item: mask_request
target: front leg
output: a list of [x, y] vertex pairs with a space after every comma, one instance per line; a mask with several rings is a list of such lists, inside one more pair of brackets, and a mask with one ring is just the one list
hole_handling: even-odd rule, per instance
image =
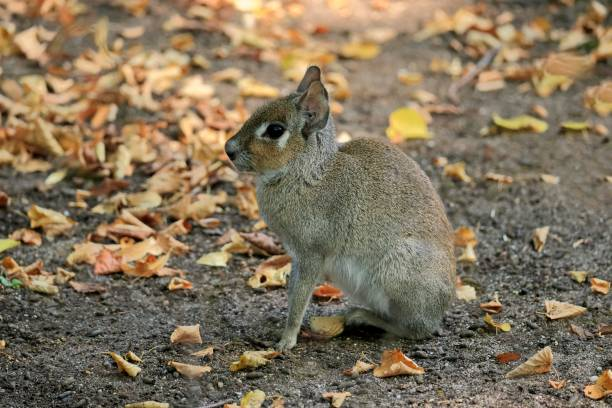
[[289, 305], [286, 326], [283, 332], [281, 339], [277, 345], [277, 350], [284, 351], [291, 349], [296, 345], [297, 338], [305, 312], [315, 287], [319, 280], [322, 268], [317, 267], [310, 263], [299, 262], [295, 257], [289, 279], [288, 292], [288, 301]]

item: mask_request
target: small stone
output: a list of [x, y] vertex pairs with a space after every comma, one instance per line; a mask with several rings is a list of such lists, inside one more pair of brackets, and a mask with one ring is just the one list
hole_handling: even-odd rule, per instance
[[221, 389], [224, 387], [224, 383], [220, 381], [218, 383], [217, 381], [217, 386], [220, 390]]
[[86, 399], [82, 399], [78, 401], [73, 405], [73, 408], [82, 408], [86, 406], [87, 405], [87, 401]]
[[155, 383], [155, 378], [149, 377], [143, 377], [142, 379], [143, 383], [150, 385], [154, 385]]
[[415, 378], [416, 383], [419, 384], [419, 385], [424, 383], [424, 376], [422, 375], [417, 375]]
[[62, 380], [62, 383], [61, 383], [63, 387], [68, 387], [70, 386], [76, 381], [75, 378], [70, 376]]
[[473, 331], [469, 330], [465, 330], [460, 333], [460, 337], [463, 338], [470, 338], [475, 337], [475, 333]]
[[249, 372], [244, 376], [248, 379], [254, 379], [261, 378], [265, 375], [263, 373], [255, 371], [251, 372]]
[[58, 399], [66, 399], [71, 396], [74, 392], [75, 391], [68, 390], [58, 395]]
[[412, 353], [413, 358], [414, 357], [426, 359], [430, 357], [429, 356], [425, 351], [419, 350]]
[[85, 335], [88, 337], [95, 337], [103, 333], [103, 329], [100, 328], [96, 328], [90, 331]]

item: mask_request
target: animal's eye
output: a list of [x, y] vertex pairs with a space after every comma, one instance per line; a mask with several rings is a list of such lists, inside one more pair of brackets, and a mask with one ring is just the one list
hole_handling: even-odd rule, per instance
[[267, 136], [268, 136], [273, 139], [277, 139], [281, 137], [284, 133], [285, 129], [282, 125], [278, 124], [271, 124], [267, 127], [266, 132]]

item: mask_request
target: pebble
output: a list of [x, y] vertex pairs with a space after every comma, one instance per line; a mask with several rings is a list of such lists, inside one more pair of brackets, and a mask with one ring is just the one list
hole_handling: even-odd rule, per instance
[[416, 383], [419, 384], [419, 385], [424, 383], [424, 376], [422, 375], [417, 375], [415, 378]]
[[535, 323], [531, 321], [527, 321], [526, 324], [528, 327], [535, 330], [539, 328], [539, 326]]
[[96, 328], [90, 331], [85, 335], [88, 337], [95, 337], [103, 333], [103, 329], [101, 328]]
[[87, 405], [87, 401], [86, 399], [82, 399], [78, 401], [73, 405], [73, 408], [81, 408], [86, 406]]
[[475, 333], [473, 331], [469, 330], [465, 330], [460, 333], [460, 337], [463, 338], [470, 338], [475, 337]]
[[76, 381], [74, 377], [66, 377], [66, 378], [62, 380], [62, 386], [67, 388], [68, 387], [70, 386]]
[[143, 383], [150, 385], [154, 385], [155, 383], [155, 378], [149, 377], [143, 377], [142, 379]]
[[254, 371], [253, 372], [249, 372], [244, 376], [248, 379], [255, 379], [264, 377], [264, 374], [260, 372]]
[[62, 400], [67, 398], [74, 394], [74, 391], [69, 390], [64, 392], [60, 394], [59, 394], [57, 398]]
[[221, 389], [224, 387], [224, 383], [220, 381], [218, 383], [217, 381], [217, 386], [220, 390]]
[[414, 352], [413, 351], [412, 356], [415, 357], [426, 359], [430, 357], [429, 356], [425, 351], [419, 350]]
[[590, 382], [594, 383], [595, 382], [597, 381], [598, 377], [596, 376], [591, 376], [590, 378]]

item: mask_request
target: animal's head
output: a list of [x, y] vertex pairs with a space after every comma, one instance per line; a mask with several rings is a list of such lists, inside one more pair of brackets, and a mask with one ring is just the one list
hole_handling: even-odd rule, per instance
[[227, 141], [225, 148], [226, 154], [239, 170], [255, 172], [259, 174], [274, 172], [284, 167], [298, 155], [306, 150], [313, 135], [326, 126], [329, 115], [328, 95], [321, 81], [321, 72], [319, 68], [311, 65], [306, 72], [296, 91], [288, 96], [275, 100], [261, 107], [251, 116], [237, 133]]

